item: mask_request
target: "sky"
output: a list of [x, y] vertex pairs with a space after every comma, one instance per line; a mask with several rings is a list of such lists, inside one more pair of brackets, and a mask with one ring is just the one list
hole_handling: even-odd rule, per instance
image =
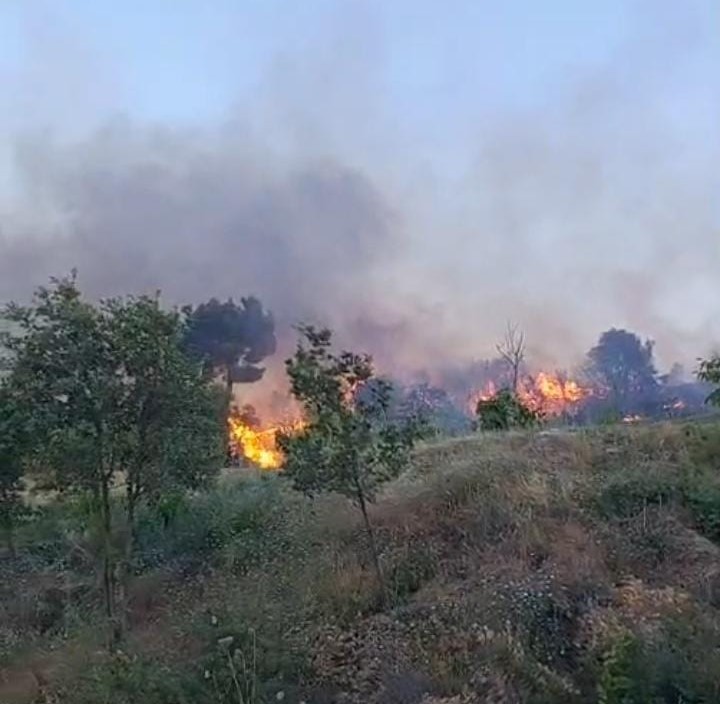
[[720, 343], [720, 9], [716, 0], [528, 0], [366, 1], [332, 0], [124, 0], [1, 0], [0, 5], [0, 299], [23, 297], [49, 277], [78, 266], [81, 282], [93, 296], [161, 288], [174, 303], [256, 293], [286, 327], [302, 318], [328, 322], [349, 343], [366, 347], [389, 366], [426, 366], [487, 356], [509, 319], [523, 327], [538, 363], [573, 365], [606, 327], [627, 327], [657, 341], [659, 361], [689, 363]]

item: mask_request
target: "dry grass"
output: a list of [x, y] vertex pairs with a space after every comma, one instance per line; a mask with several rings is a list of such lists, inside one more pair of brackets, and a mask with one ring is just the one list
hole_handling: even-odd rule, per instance
[[[708, 481], [705, 468], [713, 463], [714, 435], [666, 423], [652, 427], [566, 432], [515, 433], [448, 440], [418, 450], [412, 469], [389, 487], [371, 509], [395, 606], [384, 612], [357, 513], [341, 499], [329, 497], [312, 505], [295, 499], [284, 505], [285, 519], [262, 527], [269, 534], [259, 544], [268, 558], [247, 563], [226, 559], [187, 582], [148, 573], [136, 583], [134, 629], [128, 647], [137, 661], [162, 661], [170, 672], [198, 673], [220, 666], [214, 656], [218, 639], [232, 636], [239, 643], [252, 631], [257, 640], [261, 702], [282, 692], [285, 701], [426, 702], [512, 701], [538, 703], [595, 701], [605, 651], [616, 634], [635, 633], [638, 638], [661, 632], [667, 619], [702, 620], [702, 636], [720, 644], [715, 612], [720, 604], [720, 551], [712, 538], [702, 536], [697, 505], [684, 502], [689, 481]], [[94, 700], [82, 689], [88, 685], [74, 655], [90, 642], [80, 635], [54, 650], [45, 669], [63, 683], [64, 702], [83, 704]], [[702, 653], [689, 638], [687, 672], [693, 672]], [[29, 668], [14, 667], [14, 684], [28, 680]], [[193, 702], [224, 702], [197, 695]], [[115, 696], [112, 704], [129, 701]], [[287, 501], [282, 490], [276, 501]]]

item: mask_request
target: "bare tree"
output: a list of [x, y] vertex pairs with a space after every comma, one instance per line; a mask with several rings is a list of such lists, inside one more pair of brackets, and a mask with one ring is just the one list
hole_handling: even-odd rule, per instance
[[502, 341], [497, 344], [496, 348], [500, 356], [506, 363], [510, 370], [512, 382], [512, 391], [517, 394], [520, 370], [525, 357], [525, 339], [524, 334], [518, 325], [508, 322], [504, 336]]

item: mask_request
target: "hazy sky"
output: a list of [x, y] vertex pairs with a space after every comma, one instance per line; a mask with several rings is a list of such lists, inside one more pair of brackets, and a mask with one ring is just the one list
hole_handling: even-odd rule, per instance
[[442, 359], [469, 359], [489, 354], [508, 317], [523, 325], [537, 358], [569, 365], [609, 326], [626, 326], [657, 340], [661, 362], [691, 361], [720, 340], [720, 4], [715, 0], [553, 0], [459, 1], [123, 0], [1, 0], [0, 5], [0, 298], [23, 296], [48, 276], [76, 266], [91, 293], [106, 294], [160, 287], [175, 301], [255, 292], [268, 302], [284, 325], [303, 316], [328, 322], [390, 363], [423, 365]]

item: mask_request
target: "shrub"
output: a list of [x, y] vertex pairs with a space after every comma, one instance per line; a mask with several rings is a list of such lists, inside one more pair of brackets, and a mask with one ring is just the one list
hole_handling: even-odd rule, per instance
[[145, 569], [165, 564], [176, 565], [198, 564], [221, 559], [231, 568], [243, 570], [264, 560], [274, 559], [284, 551], [291, 536], [287, 528], [293, 512], [292, 500], [283, 491], [281, 477], [264, 474], [254, 478], [232, 480], [217, 488], [197, 495], [173, 508], [168, 521], [167, 507], [148, 507], [138, 516], [138, 569]]
[[720, 694], [720, 658], [718, 654], [720, 632], [696, 614], [682, 613], [665, 619], [656, 630], [639, 635], [627, 630], [622, 631], [610, 641], [601, 657], [601, 665], [598, 680], [598, 699], [601, 704], [643, 704], [647, 703], [670, 704], [716, 702]]
[[391, 567], [389, 575], [389, 588], [394, 602], [401, 602], [419, 590], [425, 582], [429, 581], [437, 573], [437, 559], [425, 545], [409, 545]]
[[681, 498], [683, 492], [682, 479], [675, 468], [673, 472], [647, 466], [625, 472], [598, 478], [599, 486], [598, 492], [592, 500], [595, 509], [605, 518], [631, 518], [653, 505], [666, 505]]
[[540, 422], [541, 416], [539, 412], [532, 409], [520, 399], [517, 395], [508, 389], [503, 389], [489, 398], [480, 399], [477, 404], [476, 411], [479, 427], [484, 430], [507, 430], [513, 427], [526, 428], [536, 425]]
[[693, 517], [700, 532], [710, 539], [716, 541], [720, 541], [720, 485], [715, 478], [707, 474], [703, 474], [688, 483], [685, 493], [685, 500], [692, 513]]
[[172, 668], [151, 660], [144, 660], [119, 652], [105, 662], [94, 665], [81, 677], [73, 683], [72, 690], [61, 690], [59, 701], [67, 701], [73, 704], [135, 704], [139, 702], [146, 704], [215, 704], [216, 700], [208, 683], [203, 681], [200, 671], [193, 668]]

